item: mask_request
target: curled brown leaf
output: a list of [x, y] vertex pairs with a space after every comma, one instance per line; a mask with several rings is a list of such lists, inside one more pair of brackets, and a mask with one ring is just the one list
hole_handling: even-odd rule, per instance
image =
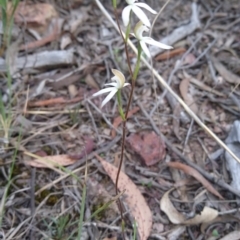
[[185, 172], [185, 173], [190, 175], [196, 179], [200, 182], [201, 182], [204, 187], [210, 192], [221, 199], [224, 199], [220, 193], [216, 190], [215, 189], [208, 180], [205, 179], [198, 171], [191, 167], [186, 165], [179, 162], [170, 162], [166, 164], [170, 167], [176, 168]]

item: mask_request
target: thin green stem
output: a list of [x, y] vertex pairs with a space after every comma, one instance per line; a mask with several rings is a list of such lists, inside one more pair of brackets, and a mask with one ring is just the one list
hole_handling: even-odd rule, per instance
[[115, 10], [117, 7], [117, 1], [116, 0], [112, 0], [112, 3]]
[[140, 43], [138, 45], [138, 53], [136, 66], [134, 70], [133, 76], [133, 80], [136, 81], [139, 71], [140, 68], [141, 58], [142, 49]]
[[136, 240], [137, 238], [137, 224], [135, 219], [134, 221], [134, 226], [133, 231], [134, 229], [133, 236], [133, 240]]
[[121, 90], [118, 90], [117, 93], [117, 97], [118, 105], [119, 113], [122, 118], [123, 121], [125, 121], [125, 115], [123, 111], [121, 97]]

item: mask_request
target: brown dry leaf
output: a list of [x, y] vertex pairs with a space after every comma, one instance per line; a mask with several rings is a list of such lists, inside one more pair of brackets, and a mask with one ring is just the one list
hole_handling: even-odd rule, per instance
[[55, 156], [39, 157], [38, 159], [30, 161], [23, 161], [26, 162], [24, 163], [33, 167], [42, 168], [50, 168], [60, 166], [67, 166], [72, 164], [76, 162], [76, 159], [71, 158], [69, 155], [53, 155]]
[[218, 191], [212, 186], [210, 182], [205, 179], [200, 173], [193, 168], [184, 164], [183, 164], [179, 162], [169, 162], [166, 164], [170, 167], [176, 168], [185, 172], [185, 173], [190, 175], [196, 179], [210, 192], [221, 199], [224, 199]]
[[194, 217], [190, 219], [186, 220], [185, 219], [184, 215], [176, 210], [171, 201], [169, 197], [169, 193], [174, 189], [171, 189], [165, 193], [162, 198], [160, 202], [160, 207], [162, 211], [166, 214], [171, 222], [175, 224], [195, 225], [209, 222], [216, 218], [218, 215], [218, 211], [212, 208], [205, 206], [201, 214], [198, 214]]
[[219, 73], [226, 81], [230, 83], [234, 83], [239, 84], [240, 82], [240, 77], [237, 75], [231, 72], [219, 61], [218, 60], [218, 59], [212, 56], [211, 55], [211, 59], [212, 61], [214, 66]]
[[155, 59], [157, 61], [166, 60], [176, 56], [181, 55], [181, 54], [186, 52], [186, 49], [181, 47], [174, 49], [164, 53], [162, 53], [156, 56]]
[[196, 104], [194, 99], [191, 94], [188, 93], [190, 80], [187, 78], [186, 78], [182, 80], [179, 87], [181, 95], [182, 96], [184, 101], [195, 114], [198, 112], [198, 108], [197, 104]]
[[45, 3], [31, 3], [27, 2], [23, 1], [25, 2], [19, 2], [18, 6], [16, 9], [14, 16], [14, 20], [16, 24], [21, 25], [26, 24], [30, 27], [41, 32], [43, 32], [46, 27], [47, 27], [51, 20], [52, 19], [58, 16], [58, 14], [55, 9], [51, 4]]
[[[126, 198], [125, 199], [131, 211], [132, 216], [133, 216], [137, 223], [139, 236], [141, 240], [146, 240], [149, 236], [151, 231], [152, 225], [152, 214], [144, 198], [141, 193], [137, 187], [125, 173], [121, 172], [120, 173], [118, 187], [120, 191], [125, 191]], [[97, 159], [100, 161], [103, 166], [105, 170], [115, 184], [115, 182], [118, 169], [110, 164], [100, 157], [101, 156], [96, 155]]]

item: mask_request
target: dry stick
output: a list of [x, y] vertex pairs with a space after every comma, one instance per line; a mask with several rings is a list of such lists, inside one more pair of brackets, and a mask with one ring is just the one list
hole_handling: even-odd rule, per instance
[[[172, 89], [158, 73], [155, 69], [151, 67], [151, 66], [143, 56], [141, 56], [141, 59], [144, 64], [152, 71], [154, 75], [158, 80], [169, 92], [182, 106], [189, 115], [197, 122], [199, 126], [205, 130], [213, 139], [231, 155], [234, 159], [240, 163], [240, 159], [227, 147], [225, 143], [218, 138], [200, 119], [185, 103]], [[114, 21], [99, 1], [100, 0], [95, 0], [100, 9], [117, 30], [119, 29]], [[128, 43], [134, 52], [137, 54], [137, 50], [132, 41], [128, 39]], [[124, 33], [122, 33], [123, 35], [124, 37]]]

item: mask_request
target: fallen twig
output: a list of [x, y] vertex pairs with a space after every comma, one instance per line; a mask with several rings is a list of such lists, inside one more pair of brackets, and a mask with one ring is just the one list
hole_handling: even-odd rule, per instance
[[[63, 50], [59, 51], [46, 51], [26, 56], [27, 57], [20, 57], [14, 60], [15, 66], [17, 70], [21, 69], [32, 68], [56, 67], [61, 66], [71, 65], [75, 64], [74, 52], [71, 50]], [[0, 72], [6, 72], [8, 68], [7, 66], [7, 62], [2, 58], [0, 58]]]

